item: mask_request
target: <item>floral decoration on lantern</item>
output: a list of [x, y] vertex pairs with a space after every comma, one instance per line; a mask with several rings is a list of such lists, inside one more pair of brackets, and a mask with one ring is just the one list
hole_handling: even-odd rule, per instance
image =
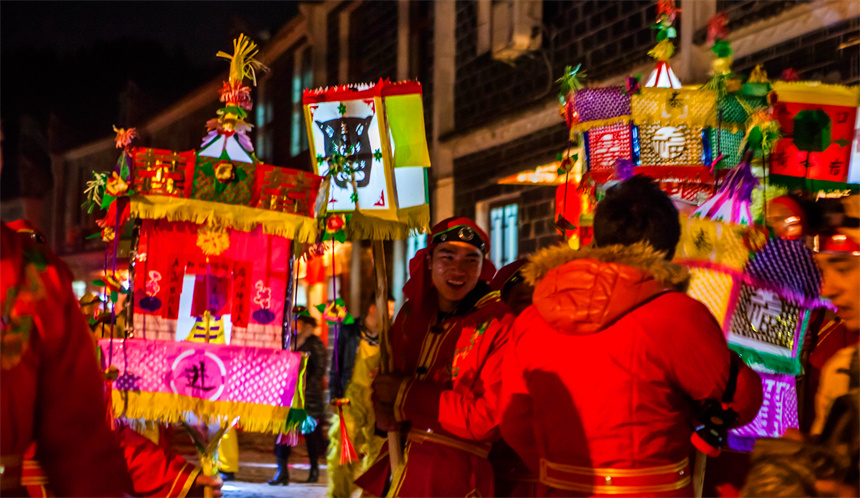
[[216, 179], [220, 182], [224, 183], [233, 181], [237, 178], [236, 170], [235, 166], [231, 162], [227, 161], [222, 161], [215, 166], [214, 174]]
[[122, 285], [115, 273], [106, 273], [102, 278], [92, 281], [91, 284], [98, 287], [104, 287], [109, 294], [111, 303], [117, 304], [119, 293], [127, 294], [130, 291]]
[[128, 191], [129, 185], [115, 170], [111, 177], [107, 180], [105, 190], [108, 194], [114, 197], [119, 197], [124, 196]]
[[660, 0], [657, 2], [658, 16], [656, 24], [653, 28], [658, 30], [657, 37], [658, 44], [647, 54], [658, 61], [665, 62], [669, 60], [674, 54], [675, 48], [671, 40], [677, 37], [677, 31], [673, 24], [679, 10], [675, 5], [675, 0]]
[[216, 193], [220, 194], [224, 192], [228, 184], [245, 181], [247, 174], [242, 168], [236, 168], [234, 164], [227, 159], [218, 163], [214, 166], [209, 163], [205, 163], [199, 168], [205, 175], [216, 180], [214, 189]]
[[345, 229], [352, 215], [330, 214], [323, 220], [323, 241], [331, 240], [343, 243], [346, 242], [346, 231]]
[[317, 310], [322, 313], [324, 319], [331, 324], [341, 324], [348, 325], [354, 323], [354, 319], [346, 310], [344, 301], [340, 297], [334, 301], [327, 304], [321, 304], [316, 306]]
[[199, 229], [196, 244], [202, 251], [206, 255], [211, 256], [215, 256], [219, 255], [229, 248], [230, 244], [230, 239], [226, 231], [220, 228], [216, 228], [205, 226]]

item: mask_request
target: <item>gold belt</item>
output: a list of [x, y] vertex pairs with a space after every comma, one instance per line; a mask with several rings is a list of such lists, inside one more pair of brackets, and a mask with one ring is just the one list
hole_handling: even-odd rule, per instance
[[406, 439], [420, 444], [429, 441], [440, 445], [465, 451], [484, 459], [488, 458], [491, 447], [490, 443], [470, 442], [424, 430], [410, 429]]
[[596, 494], [645, 494], [665, 492], [682, 489], [691, 483], [689, 459], [685, 458], [678, 462], [660, 466], [635, 469], [598, 468], [584, 467], [554, 463], [542, 458], [540, 462], [539, 482], [553, 488]]
[[21, 488], [21, 476], [23, 468], [23, 460], [22, 455], [0, 455], [0, 490], [4, 491]]

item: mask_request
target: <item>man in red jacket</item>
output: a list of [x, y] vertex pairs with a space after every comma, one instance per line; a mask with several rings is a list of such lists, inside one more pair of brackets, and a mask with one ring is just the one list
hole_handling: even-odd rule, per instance
[[693, 496], [689, 458], [694, 417], [709, 399], [718, 406], [730, 382], [731, 372], [736, 372], [736, 390], [729, 407], [739, 415], [738, 425], [753, 420], [762, 401], [761, 379], [728, 349], [722, 330], [704, 305], [680, 292], [688, 278], [685, 268], [670, 262], [680, 235], [678, 213], [670, 200], [649, 178], [637, 176], [609, 189], [596, 209], [594, 224], [596, 248], [573, 251], [566, 244], [538, 252], [524, 270], [527, 281], [535, 283], [534, 304], [520, 315], [514, 326], [504, 366], [501, 430], [504, 438], [539, 477], [538, 496], [584, 496], [610, 494], [617, 496]]
[[[108, 434], [108, 440], [102, 439], [102, 429], [112, 424], [112, 415], [94, 354], [94, 340], [71, 292], [71, 272], [44, 244], [44, 236], [27, 220], [19, 220], [2, 226], [2, 303], [3, 317], [2, 340], [2, 419], [3, 451], [2, 494], [12, 496], [118, 496], [122, 495], [175, 497], [202, 496], [204, 486], [213, 486], [213, 497], [222, 496], [220, 480], [200, 474], [200, 469], [174, 452], [163, 449], [121, 423]], [[35, 433], [32, 441], [22, 455], [7, 452], [6, 443], [25, 444], [27, 423], [36, 423], [35, 429], [40, 429], [39, 420], [51, 420], [56, 426], [47, 431]], [[30, 388], [35, 375], [45, 384], [22, 398], [17, 390]], [[31, 409], [26, 400], [41, 393], [34, 411], [29, 418], [24, 414]], [[62, 458], [61, 468], [77, 470], [75, 474], [56, 473], [57, 458]], [[60, 347], [61, 359], [52, 359], [52, 351]], [[91, 386], [93, 377], [99, 381], [95, 397]], [[39, 412], [41, 406], [51, 409], [49, 416]], [[53, 429], [61, 429], [61, 437]], [[65, 315], [68, 307], [73, 313]]]
[[421, 496], [493, 496], [493, 470], [487, 458], [492, 441], [499, 438], [497, 414], [501, 380], [501, 362], [513, 316], [487, 284], [496, 270], [487, 258], [489, 238], [473, 221], [465, 218], [449, 218], [432, 227], [429, 246], [418, 252], [410, 263], [410, 279], [403, 288], [407, 299], [393, 325], [390, 336], [392, 374], [377, 376], [372, 386], [377, 426], [383, 430], [400, 430], [404, 439], [403, 462], [398, 469], [390, 469], [387, 443], [370, 469], [356, 480], [356, 484], [375, 496]]
[[105, 417], [107, 405], [102, 378], [97, 368], [92, 338], [73, 295], [67, 267], [36, 240], [20, 235], [3, 223], [0, 227], [0, 303], [2, 314], [0, 325], [0, 446], [0, 493], [4, 496], [26, 496], [22, 480], [24, 454], [34, 441], [38, 446], [38, 457], [58, 496], [121, 496], [131, 485], [121, 451]]

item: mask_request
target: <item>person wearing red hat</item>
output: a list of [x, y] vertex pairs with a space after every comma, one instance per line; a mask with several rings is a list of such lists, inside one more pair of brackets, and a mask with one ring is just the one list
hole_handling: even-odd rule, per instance
[[718, 448], [731, 425], [748, 423], [755, 417], [762, 402], [762, 383], [758, 375], [729, 350], [721, 328], [705, 306], [682, 292], [689, 275], [684, 267], [670, 262], [681, 233], [678, 212], [667, 195], [649, 178], [635, 176], [608, 189], [594, 214], [594, 240], [597, 247], [574, 251], [566, 244], [545, 249], [531, 257], [523, 271], [527, 280], [535, 283], [534, 303], [518, 317], [513, 327], [503, 372], [500, 425], [503, 437], [538, 478], [536, 496], [693, 496], [690, 456], [695, 448]]
[[399, 430], [404, 437], [403, 461], [397, 469], [390, 469], [387, 442], [374, 463], [355, 483], [374, 496], [493, 496], [493, 470], [487, 458], [492, 444], [499, 436], [497, 411], [501, 379], [501, 362], [513, 316], [487, 283], [496, 271], [487, 256], [490, 248], [488, 236], [469, 218], [449, 218], [432, 227], [428, 247], [419, 251], [410, 263], [410, 279], [403, 288], [407, 299], [395, 320], [390, 334], [391, 374], [378, 376], [372, 383], [374, 408], [378, 428], [385, 431]]

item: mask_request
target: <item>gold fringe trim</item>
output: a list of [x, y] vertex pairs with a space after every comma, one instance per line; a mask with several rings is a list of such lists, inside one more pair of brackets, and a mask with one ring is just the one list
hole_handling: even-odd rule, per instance
[[633, 119], [629, 114], [600, 120], [596, 120], [578, 123], [571, 127], [571, 132], [584, 132], [596, 127], [608, 126], [617, 123], [628, 123]]
[[857, 107], [860, 99], [860, 87], [839, 85], [809, 81], [789, 82], [777, 81], [772, 83], [772, 88], [777, 94], [779, 101], [812, 104]]
[[346, 228], [347, 237], [352, 240], [394, 240], [405, 239], [416, 233], [429, 233], [430, 215], [429, 205], [426, 204], [397, 210], [398, 221], [390, 221], [377, 218], [357, 212], [353, 213]]
[[317, 232], [317, 224], [315, 219], [311, 217], [237, 205], [232, 205], [208, 201], [160, 196], [143, 195], [131, 197], [130, 216], [145, 219], [163, 219], [169, 221], [182, 221], [218, 227], [223, 227], [248, 232], [261, 225], [264, 233], [288, 238], [303, 243], [315, 243]]
[[211, 401], [169, 393], [124, 391], [112, 390], [112, 403], [115, 416], [121, 417], [142, 419], [164, 423], [180, 422], [184, 413], [190, 412], [202, 419], [213, 418], [240, 418], [240, 424], [245, 431], [279, 434], [285, 431], [290, 407], [273, 406], [239, 402]]

